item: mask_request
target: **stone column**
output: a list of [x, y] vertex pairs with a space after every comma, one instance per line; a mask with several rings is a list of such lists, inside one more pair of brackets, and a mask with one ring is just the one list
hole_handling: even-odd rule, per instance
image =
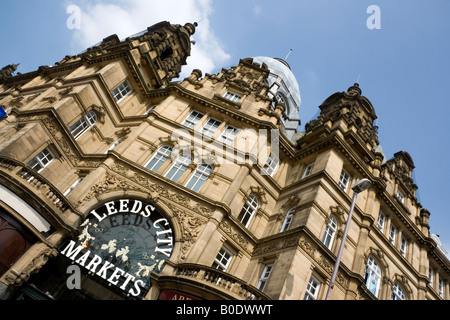
[[235, 178], [221, 200], [225, 205], [230, 206], [232, 202], [235, 198], [238, 192], [240, 187], [250, 172], [251, 168], [249, 164], [245, 164], [240, 167], [240, 168]]

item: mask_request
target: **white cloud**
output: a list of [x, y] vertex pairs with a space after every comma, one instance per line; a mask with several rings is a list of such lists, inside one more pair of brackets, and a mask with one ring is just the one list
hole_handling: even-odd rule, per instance
[[78, 4], [82, 11], [80, 29], [74, 31], [72, 42], [73, 50], [79, 52], [99, 42], [109, 35], [116, 34], [122, 39], [141, 31], [161, 21], [168, 21], [173, 24], [181, 24], [198, 22], [199, 24], [192, 38], [197, 43], [192, 47], [191, 54], [187, 61], [188, 65], [183, 67], [181, 78], [186, 77], [194, 69], [199, 69], [206, 73], [210, 73], [226, 64], [230, 56], [223, 48], [219, 40], [212, 30], [208, 17], [213, 13], [212, 0], [123, 0], [109, 1], [99, 0], [94, 3], [86, 1]]

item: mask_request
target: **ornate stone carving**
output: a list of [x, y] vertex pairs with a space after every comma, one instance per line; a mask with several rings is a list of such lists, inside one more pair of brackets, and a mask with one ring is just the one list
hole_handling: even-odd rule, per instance
[[131, 170], [120, 164], [116, 163], [112, 165], [111, 169], [115, 172], [137, 184], [142, 188], [143, 192], [148, 192], [148, 190], [155, 194], [152, 198], [156, 200], [159, 198], [164, 198], [173, 202], [187, 209], [197, 213], [205, 217], [211, 216], [213, 211], [206, 206], [196, 203], [193, 205], [191, 204], [192, 200], [183, 195], [170, 191], [165, 187], [151, 181], [150, 179], [143, 175]]
[[[40, 270], [42, 266], [46, 264], [49, 258], [55, 258], [58, 254], [57, 249], [51, 248], [41, 242], [40, 244], [34, 245], [37, 246], [38, 250], [37, 254], [32, 258], [30, 262], [26, 264], [22, 270], [16, 271], [13, 267], [5, 276], [5, 281], [7, 285], [17, 286], [21, 285], [29, 279], [32, 274]], [[34, 251], [30, 251], [29, 250], [30, 254], [37, 253]], [[23, 258], [27, 258], [25, 255]]]
[[248, 242], [245, 238], [244, 236], [231, 226], [230, 226], [228, 222], [225, 221], [220, 224], [220, 228], [232, 239], [238, 243], [245, 249], [247, 249], [249, 243]]
[[95, 197], [97, 198], [101, 195], [109, 192], [121, 190], [126, 191], [133, 190], [146, 192], [140, 188], [133, 185], [114, 175], [107, 172], [104, 179], [93, 186], [91, 188], [86, 196], [78, 201], [77, 206], [78, 207]]
[[175, 217], [175, 218], [179, 220], [182, 231], [182, 235], [181, 239], [182, 243], [181, 248], [181, 259], [185, 260], [190, 249], [197, 239], [201, 229], [205, 222], [204, 220], [193, 214], [189, 213], [184, 210], [180, 209], [175, 206], [169, 204], [170, 207]]

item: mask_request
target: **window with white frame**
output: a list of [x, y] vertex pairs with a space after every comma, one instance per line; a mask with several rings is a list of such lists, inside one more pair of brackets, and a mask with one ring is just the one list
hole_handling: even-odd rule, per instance
[[27, 165], [33, 170], [39, 173], [40, 172], [51, 163], [54, 159], [54, 157], [49, 148], [46, 148], [42, 151], [31, 160], [29, 161]]
[[212, 171], [212, 167], [208, 165], [204, 164], [202, 164], [197, 167], [194, 173], [185, 186], [193, 191], [198, 192], [208, 178]]
[[324, 234], [322, 241], [325, 246], [330, 249], [331, 249], [332, 243], [333, 243], [337, 228], [337, 223], [336, 219], [332, 216], [330, 216]]
[[404, 194], [400, 191], [399, 192], [398, 190], [396, 195], [398, 199], [401, 203], [404, 203], [405, 198]]
[[280, 230], [280, 232], [284, 232], [284, 231], [288, 230], [291, 224], [293, 219], [293, 215], [295, 211], [295, 209], [293, 208], [289, 210], [284, 219], [282, 226]]
[[439, 294], [441, 298], [444, 298], [444, 289], [445, 283], [443, 279], [439, 275]]
[[270, 265], [265, 265], [264, 269], [260, 277], [257, 287], [260, 291], [264, 291], [273, 268], [273, 264], [268, 264]]
[[191, 157], [189, 156], [179, 156], [175, 161], [170, 170], [166, 173], [165, 177], [175, 182], [177, 182], [183, 174], [185, 172], [192, 161]]
[[222, 271], [226, 271], [229, 266], [233, 256], [230, 252], [223, 247], [222, 247], [216, 257], [212, 266], [214, 268]]
[[395, 282], [392, 289], [392, 295], [391, 299], [394, 300], [406, 300], [406, 296], [404, 291], [403, 289], [398, 282]]
[[351, 177], [348, 172], [343, 169], [341, 173], [338, 185], [345, 191], [347, 191], [350, 181]]
[[112, 93], [115, 100], [118, 102], [124, 98], [132, 92], [132, 89], [128, 81], [125, 81], [117, 87]]
[[245, 204], [238, 217], [238, 220], [247, 228], [258, 207], [258, 200], [256, 196], [252, 194], [248, 198]]
[[65, 192], [63, 195], [66, 196], [82, 181], [84, 177], [79, 177], [76, 182], [71, 185]]
[[391, 244], [395, 246], [396, 237], [397, 233], [397, 229], [394, 224], [391, 223], [390, 227], [389, 236], [389, 240]]
[[182, 124], [187, 127], [193, 129], [198, 122], [199, 122], [204, 115], [201, 113], [196, 111], [192, 111], [183, 122]]
[[231, 126], [227, 126], [226, 128], [219, 139], [219, 141], [224, 143], [228, 145], [231, 145], [234, 141], [240, 130]]
[[83, 116], [69, 128], [70, 131], [73, 137], [76, 139], [79, 137], [97, 122], [97, 117], [94, 111], [90, 111], [84, 116]]
[[234, 93], [230, 91], [227, 91], [224, 96], [224, 98], [230, 101], [237, 103], [239, 103], [242, 97], [241, 95]]
[[369, 256], [367, 261], [365, 275], [365, 284], [368, 290], [377, 297], [380, 285], [381, 277], [381, 270], [378, 264], [375, 259], [371, 256]]
[[302, 178], [305, 178], [311, 175], [313, 167], [314, 167], [314, 164], [311, 164], [307, 166], [304, 171]]
[[377, 223], [377, 227], [382, 233], [384, 230], [384, 229], [386, 218], [385, 214], [384, 214], [380, 209]]
[[432, 288], [434, 285], [434, 271], [430, 266], [429, 271], [429, 284]]
[[221, 123], [221, 122], [212, 118], [209, 118], [203, 127], [201, 133], [211, 138], [217, 130]]
[[407, 238], [404, 236], [402, 236], [401, 239], [400, 248], [400, 252], [403, 257], [406, 257], [408, 242]]
[[317, 298], [320, 286], [320, 282], [315, 278], [312, 275], [308, 283], [304, 298], [304, 300], [316, 300]]
[[263, 168], [264, 173], [265, 173], [268, 175], [273, 176], [276, 172], [278, 168], [279, 164], [279, 158], [275, 155], [271, 153], [266, 162], [266, 163]]
[[161, 166], [165, 163], [170, 156], [172, 152], [172, 148], [168, 146], [163, 146], [159, 148], [155, 154], [149, 161], [145, 166], [147, 168], [152, 171], [157, 172]]

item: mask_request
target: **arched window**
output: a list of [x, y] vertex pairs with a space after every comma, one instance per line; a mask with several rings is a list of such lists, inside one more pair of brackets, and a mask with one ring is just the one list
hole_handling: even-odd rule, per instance
[[331, 249], [331, 247], [333, 243], [337, 228], [337, 224], [336, 220], [332, 215], [328, 221], [322, 241], [327, 247], [327, 248]]
[[365, 282], [367, 289], [377, 297], [380, 285], [381, 277], [381, 270], [377, 262], [373, 258], [372, 256], [369, 256], [367, 262], [365, 274], [365, 278], [366, 280]]
[[247, 228], [258, 207], [258, 200], [256, 196], [252, 194], [253, 195], [250, 195], [245, 204], [239, 215], [238, 220]]
[[172, 152], [172, 148], [168, 146], [162, 146], [150, 160], [145, 167], [151, 170], [152, 171], [157, 172], [159, 169], [166, 161], [171, 154]]
[[82, 117], [70, 127], [70, 131], [73, 137], [76, 139], [80, 136], [85, 132], [97, 122], [97, 117], [95, 113], [96, 112], [91, 111], [86, 114], [86, 115]]
[[204, 164], [198, 166], [195, 171], [194, 173], [186, 185], [186, 187], [196, 192], [198, 192], [208, 178], [208, 177], [212, 171], [212, 167], [208, 165]]
[[283, 222], [282, 226], [280, 230], [280, 232], [283, 232], [289, 229], [290, 226], [293, 218], [294, 211], [295, 211], [293, 207], [292, 209], [290, 209], [286, 215], [286, 216]]
[[392, 300], [406, 300], [406, 296], [403, 289], [398, 282], [395, 282], [392, 289]]

